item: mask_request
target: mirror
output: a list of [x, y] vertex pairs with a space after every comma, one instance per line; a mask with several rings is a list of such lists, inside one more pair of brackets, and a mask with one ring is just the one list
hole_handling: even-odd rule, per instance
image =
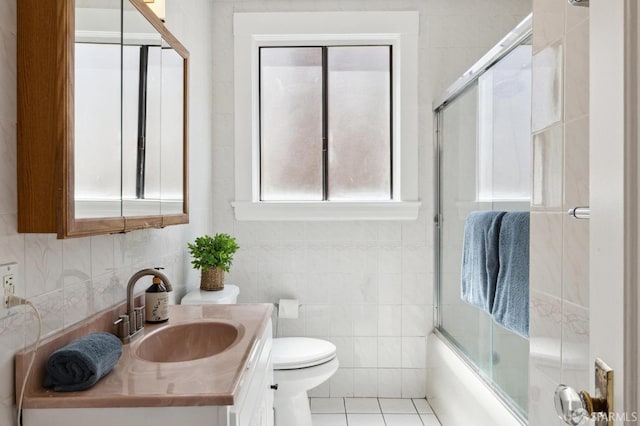
[[[121, 191], [122, 151], [120, 142], [121, 138], [121, 107], [122, 101], [121, 78], [121, 8], [104, 8], [105, 3], [94, 0], [85, 0], [76, 4], [75, 53], [74, 133], [75, 151], [75, 210], [77, 218], [116, 217], [122, 215], [120, 205]], [[120, 2], [110, 2], [114, 5]]]
[[171, 37], [163, 37], [155, 22], [139, 11], [139, 3], [126, 1], [116, 8], [106, 8], [103, 0], [83, 0], [76, 3], [75, 70], [75, 218], [128, 217], [178, 215], [184, 213], [185, 193], [184, 165], [185, 129], [185, 58], [171, 44]]
[[62, 238], [121, 232], [137, 229], [188, 223], [187, 138], [188, 52], [142, 0], [53, 0], [45, 2], [34, 0], [20, 0], [17, 4], [19, 48], [17, 53], [18, 83], [18, 231], [24, 233], [55, 233]]

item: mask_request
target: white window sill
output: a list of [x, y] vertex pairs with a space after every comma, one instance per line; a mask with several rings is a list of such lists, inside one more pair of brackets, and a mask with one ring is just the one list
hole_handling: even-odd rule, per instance
[[232, 203], [235, 213], [236, 220], [241, 221], [338, 221], [361, 220], [383, 220], [406, 221], [416, 220], [422, 202], [414, 201], [346, 202], [263, 202], [237, 201]]

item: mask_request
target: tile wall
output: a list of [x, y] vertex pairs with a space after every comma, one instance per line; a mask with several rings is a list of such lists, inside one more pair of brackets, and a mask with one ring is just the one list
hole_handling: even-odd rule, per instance
[[589, 9], [569, 5], [565, 2], [553, 0], [534, 0], [533, 78], [532, 137], [533, 149], [533, 192], [531, 224], [531, 314], [529, 424], [533, 426], [562, 424], [554, 413], [553, 393], [558, 383], [566, 383], [578, 389], [588, 389], [592, 363], [589, 359], [589, 285], [588, 268], [589, 242], [588, 221], [570, 218], [565, 212], [570, 208], [589, 205], [589, 135], [588, 130], [589, 110], [588, 106], [589, 82]]
[[[326, 338], [336, 344], [341, 367], [331, 380], [312, 392], [317, 397], [425, 397], [426, 336], [432, 328], [433, 286], [432, 186], [432, 102], [448, 86], [530, 12], [530, 2], [522, 0], [463, 0], [454, 2], [446, 0], [272, 0], [216, 0], [214, 4], [214, 113], [214, 214], [215, 232], [229, 232], [238, 237], [241, 248], [237, 255], [229, 279], [241, 287], [240, 300], [244, 302], [262, 301], [275, 302], [281, 298], [298, 298], [302, 304], [299, 319], [278, 321], [279, 336], [299, 335]], [[420, 166], [420, 198], [424, 204], [417, 221], [408, 223], [392, 222], [236, 222], [230, 204], [234, 197], [233, 142], [233, 43], [232, 16], [236, 12], [315, 11], [361, 10], [418, 10], [420, 14], [419, 61]]]
[[[16, 0], [2, 0], [0, 6], [0, 129], [0, 263], [18, 262], [17, 294], [31, 299], [42, 313], [45, 333], [54, 332], [81, 320], [102, 309], [124, 300], [126, 282], [133, 272], [144, 267], [164, 266], [176, 289], [174, 299], [184, 294], [186, 282], [195, 285], [197, 278], [186, 261], [186, 241], [211, 229], [213, 203], [210, 165], [212, 136], [210, 114], [212, 109], [211, 56], [210, 44], [212, 7], [208, 0], [167, 1], [167, 25], [191, 51], [191, 69], [190, 80], [192, 87], [190, 103], [190, 190], [191, 224], [131, 233], [64, 240], [57, 240], [54, 235], [30, 234], [17, 234], [16, 123]], [[20, 308], [14, 308], [15, 315], [0, 318], [0, 425], [15, 425], [13, 354], [35, 339], [36, 327], [33, 315]], [[146, 284], [140, 284], [136, 290], [142, 290]]]

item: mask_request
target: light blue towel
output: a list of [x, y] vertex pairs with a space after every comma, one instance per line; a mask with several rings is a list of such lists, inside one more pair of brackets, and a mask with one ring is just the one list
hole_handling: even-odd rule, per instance
[[492, 312], [499, 268], [498, 241], [502, 219], [506, 212], [496, 211], [476, 211], [469, 214], [465, 221], [461, 277], [461, 296], [462, 300], [484, 310], [488, 313]]
[[56, 391], [77, 391], [87, 389], [94, 385], [103, 377], [112, 370], [117, 363], [122, 353], [122, 343], [115, 335], [104, 332], [90, 334], [75, 340], [54, 352], [49, 356], [46, 367], [47, 373], [45, 377], [43, 387], [52, 388]]
[[500, 265], [492, 314], [496, 322], [506, 328], [526, 338], [529, 337], [529, 222], [530, 216], [529, 212], [510, 212], [503, 216], [499, 238], [499, 255]]

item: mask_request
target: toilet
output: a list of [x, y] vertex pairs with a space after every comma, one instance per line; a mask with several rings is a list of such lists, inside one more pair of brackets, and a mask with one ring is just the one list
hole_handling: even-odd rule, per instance
[[197, 289], [188, 293], [182, 298], [181, 303], [183, 305], [195, 305], [218, 304], [236, 304], [239, 293], [239, 287], [235, 285], [225, 284], [222, 290], [216, 291], [209, 291]]
[[[277, 387], [274, 394], [275, 426], [312, 426], [311, 416], [307, 391], [325, 382], [337, 371], [339, 364], [336, 354], [336, 346], [332, 343], [321, 339], [302, 337], [273, 338], [272, 359], [274, 371], [274, 382]], [[234, 285], [225, 284], [223, 290], [217, 291], [208, 291], [197, 289], [186, 294], [180, 304], [189, 305], [216, 304], [236, 304], [240, 288]]]

